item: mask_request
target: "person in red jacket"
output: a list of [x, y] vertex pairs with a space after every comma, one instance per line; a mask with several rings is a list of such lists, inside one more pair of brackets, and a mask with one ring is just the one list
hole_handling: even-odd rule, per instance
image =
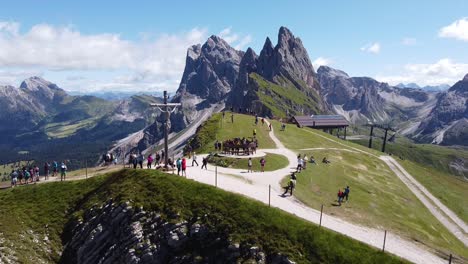
[[344, 194], [341, 190], [340, 188], [337, 195], [338, 197], [338, 203], [341, 207], [341, 203], [343, 199], [344, 195]]
[[184, 156], [182, 159], [182, 176], [187, 176], [186, 173], [186, 160]]

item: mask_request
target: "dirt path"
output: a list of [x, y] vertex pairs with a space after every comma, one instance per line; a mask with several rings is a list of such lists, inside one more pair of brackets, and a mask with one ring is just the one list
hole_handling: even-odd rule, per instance
[[360, 149], [348, 146], [339, 141], [334, 140], [319, 134], [312, 131], [307, 131], [328, 140], [347, 147], [348, 149], [352, 149], [378, 158], [384, 161], [387, 165], [426, 207], [446, 228], [466, 246], [468, 246], [468, 228], [465, 222], [458, 217], [454, 212], [444, 205], [413, 177], [392, 157], [388, 156], [378, 156]]
[[444, 205], [436, 198], [423, 186], [412, 177], [393, 157], [387, 156], [381, 156], [380, 159], [384, 161], [390, 168], [427, 208], [448, 230], [467, 246], [468, 246], [467, 227], [463, 220], [462, 220], [454, 213]]
[[[207, 170], [201, 170], [200, 167], [188, 167], [187, 172], [189, 178], [206, 184], [215, 185], [219, 188], [232, 192], [241, 194], [267, 204], [269, 203], [269, 188], [271, 185], [271, 191], [270, 202], [271, 206], [276, 207], [311, 222], [318, 224], [320, 220], [320, 211], [311, 208], [306, 206], [293, 197], [284, 197], [280, 194], [284, 193], [279, 182], [286, 176], [295, 170], [297, 160], [296, 153], [286, 148], [271, 131], [270, 136], [277, 146], [277, 149], [263, 149], [264, 152], [283, 155], [288, 158], [289, 163], [287, 167], [275, 171], [262, 173], [260, 172], [248, 173], [243, 170], [209, 166]], [[336, 217], [325, 214], [322, 215], [322, 226], [353, 238], [377, 248], [382, 248], [384, 234], [384, 230], [375, 229], [353, 224]], [[396, 235], [387, 233], [387, 237], [385, 249], [389, 252], [413, 262], [418, 263], [446, 263], [448, 262], [423, 248]], [[351, 148], [357, 151], [362, 152], [362, 150]], [[345, 145], [349, 151], [349, 147]]]

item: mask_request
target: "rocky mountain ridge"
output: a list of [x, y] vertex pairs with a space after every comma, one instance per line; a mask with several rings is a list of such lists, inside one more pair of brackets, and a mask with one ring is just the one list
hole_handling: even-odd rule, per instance
[[[263, 49], [258, 56], [250, 47], [246, 52], [236, 50], [218, 36], [212, 36], [202, 45], [193, 45], [187, 49], [186, 64], [179, 87], [171, 103], [181, 103], [181, 107], [171, 114], [170, 130], [173, 134], [181, 131], [209, 117], [213, 112], [220, 111], [225, 108], [245, 111], [249, 110], [265, 116], [285, 116], [289, 114], [309, 114], [318, 113], [324, 110], [319, 94], [319, 86], [314, 69], [307, 53], [300, 39], [294, 36], [288, 28], [280, 27], [278, 35], [278, 42], [275, 47], [267, 36]], [[127, 141], [131, 143], [130, 149], [137, 146], [140, 150], [145, 149], [158, 142], [163, 136], [163, 131], [159, 123], [151, 126]]]
[[377, 123], [388, 124], [397, 128], [398, 132], [414, 139], [419, 142], [449, 145], [468, 145], [468, 114], [467, 110], [468, 86], [467, 76], [445, 92], [431, 92], [418, 88], [404, 88], [394, 87], [367, 77], [351, 77], [343, 71], [324, 66], [320, 66], [317, 73], [321, 88], [321, 93], [327, 105], [331, 111], [344, 116], [353, 124]]
[[343, 71], [337, 70], [327, 66], [321, 66], [318, 70], [318, 77], [322, 91], [322, 95], [328, 106], [333, 112], [344, 115], [349, 121], [355, 124], [364, 124], [369, 122], [380, 123], [397, 123], [414, 119], [423, 118], [427, 113], [426, 108], [430, 108], [436, 101], [436, 95], [424, 91], [420, 89], [392, 87], [386, 83], [382, 83], [368, 77], [351, 77]]
[[430, 141], [437, 144], [450, 145], [456, 144], [463, 145], [468, 145], [468, 73], [464, 78], [456, 83], [448, 90], [441, 93], [434, 108], [430, 112], [427, 119], [422, 121], [415, 132], [415, 137], [423, 141]]

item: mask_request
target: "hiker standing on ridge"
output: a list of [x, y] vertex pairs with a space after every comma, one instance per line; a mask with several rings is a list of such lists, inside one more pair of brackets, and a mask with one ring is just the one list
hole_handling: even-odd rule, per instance
[[183, 157], [181, 163], [182, 170], [182, 174], [180, 175], [187, 177], [186, 172], [186, 161], [185, 157]]
[[143, 169], [143, 165], [144, 157], [142, 153], [141, 152], [137, 159], [138, 161], [138, 163], [141, 169]]
[[178, 158], [176, 162], [177, 171], [177, 175], [180, 176], [180, 174], [182, 167], [182, 162], [181, 158]]
[[203, 170], [204, 166], [207, 171], [207, 164], [208, 162], [206, 157], [205, 156], [202, 160], [202, 165], [201, 170], [202, 168]]
[[10, 173], [11, 181], [11, 186], [12, 188], [17, 186], [17, 184], [18, 172], [16, 170], [12, 170], [11, 175]]
[[234, 115], [235, 114], [231, 113], [231, 123], [234, 123]]
[[53, 161], [53, 175], [51, 176], [55, 177], [58, 173], [58, 165], [57, 161]]
[[261, 172], [264, 172], [264, 168], [265, 166], [266, 160], [262, 157], [260, 161], [261, 168]]
[[344, 195], [344, 194], [341, 190], [340, 188], [337, 195], [338, 199], [338, 203], [341, 207], [341, 203], [343, 199]]
[[290, 196], [294, 195], [293, 194], [293, 189], [295, 188], [296, 184], [296, 176], [294, 172], [291, 175], [290, 179], [287, 186], [282, 188], [286, 189], [285, 190], [285, 192], [281, 195], [284, 196], [286, 195], [288, 191], [290, 192]]
[[149, 156], [148, 154], [147, 163], [147, 169], [151, 169], [152, 167], [153, 158], [151, 154]]
[[160, 163], [161, 157], [159, 153], [160, 152], [156, 152], [156, 158], [155, 156], [156, 159], [155, 166], [158, 166]]
[[66, 162], [62, 162], [60, 169], [61, 171], [61, 181], [65, 181], [66, 179], [67, 167], [65, 163]]
[[193, 152], [192, 161], [192, 166], [193, 168], [194, 164], [197, 164], [197, 168], [199, 165], [197, 161], [197, 159], [196, 152]]
[[44, 180], [47, 180], [49, 176], [50, 172], [50, 164], [47, 162], [45, 162], [44, 167]]
[[349, 186], [347, 186], [344, 191], [344, 199], [345, 197], [347, 202], [348, 201], [349, 193], [350, 191]]

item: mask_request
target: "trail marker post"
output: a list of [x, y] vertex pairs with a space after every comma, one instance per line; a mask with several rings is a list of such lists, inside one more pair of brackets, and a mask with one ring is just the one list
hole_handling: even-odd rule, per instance
[[323, 203], [321, 206], [320, 218], [319, 227], [321, 227], [322, 219], [323, 207]]
[[385, 252], [385, 246], [386, 242], [387, 230], [385, 230], [384, 234], [384, 238], [382, 252]]
[[452, 254], [450, 254], [449, 259], [449, 264], [453, 263], [452, 262]]
[[167, 172], [168, 168], [168, 159], [169, 155], [168, 150], [168, 128], [169, 124], [170, 114], [175, 111], [177, 107], [181, 105], [180, 103], [168, 103], [167, 100], [168, 98], [167, 91], [164, 91], [164, 103], [162, 104], [155, 104], [153, 103], [149, 105], [152, 107], [156, 107], [163, 113], [165, 113], [164, 132], [164, 140], [165, 160], [165, 169]]
[[268, 202], [270, 208], [271, 206], [271, 185], [269, 185], [269, 199]]

